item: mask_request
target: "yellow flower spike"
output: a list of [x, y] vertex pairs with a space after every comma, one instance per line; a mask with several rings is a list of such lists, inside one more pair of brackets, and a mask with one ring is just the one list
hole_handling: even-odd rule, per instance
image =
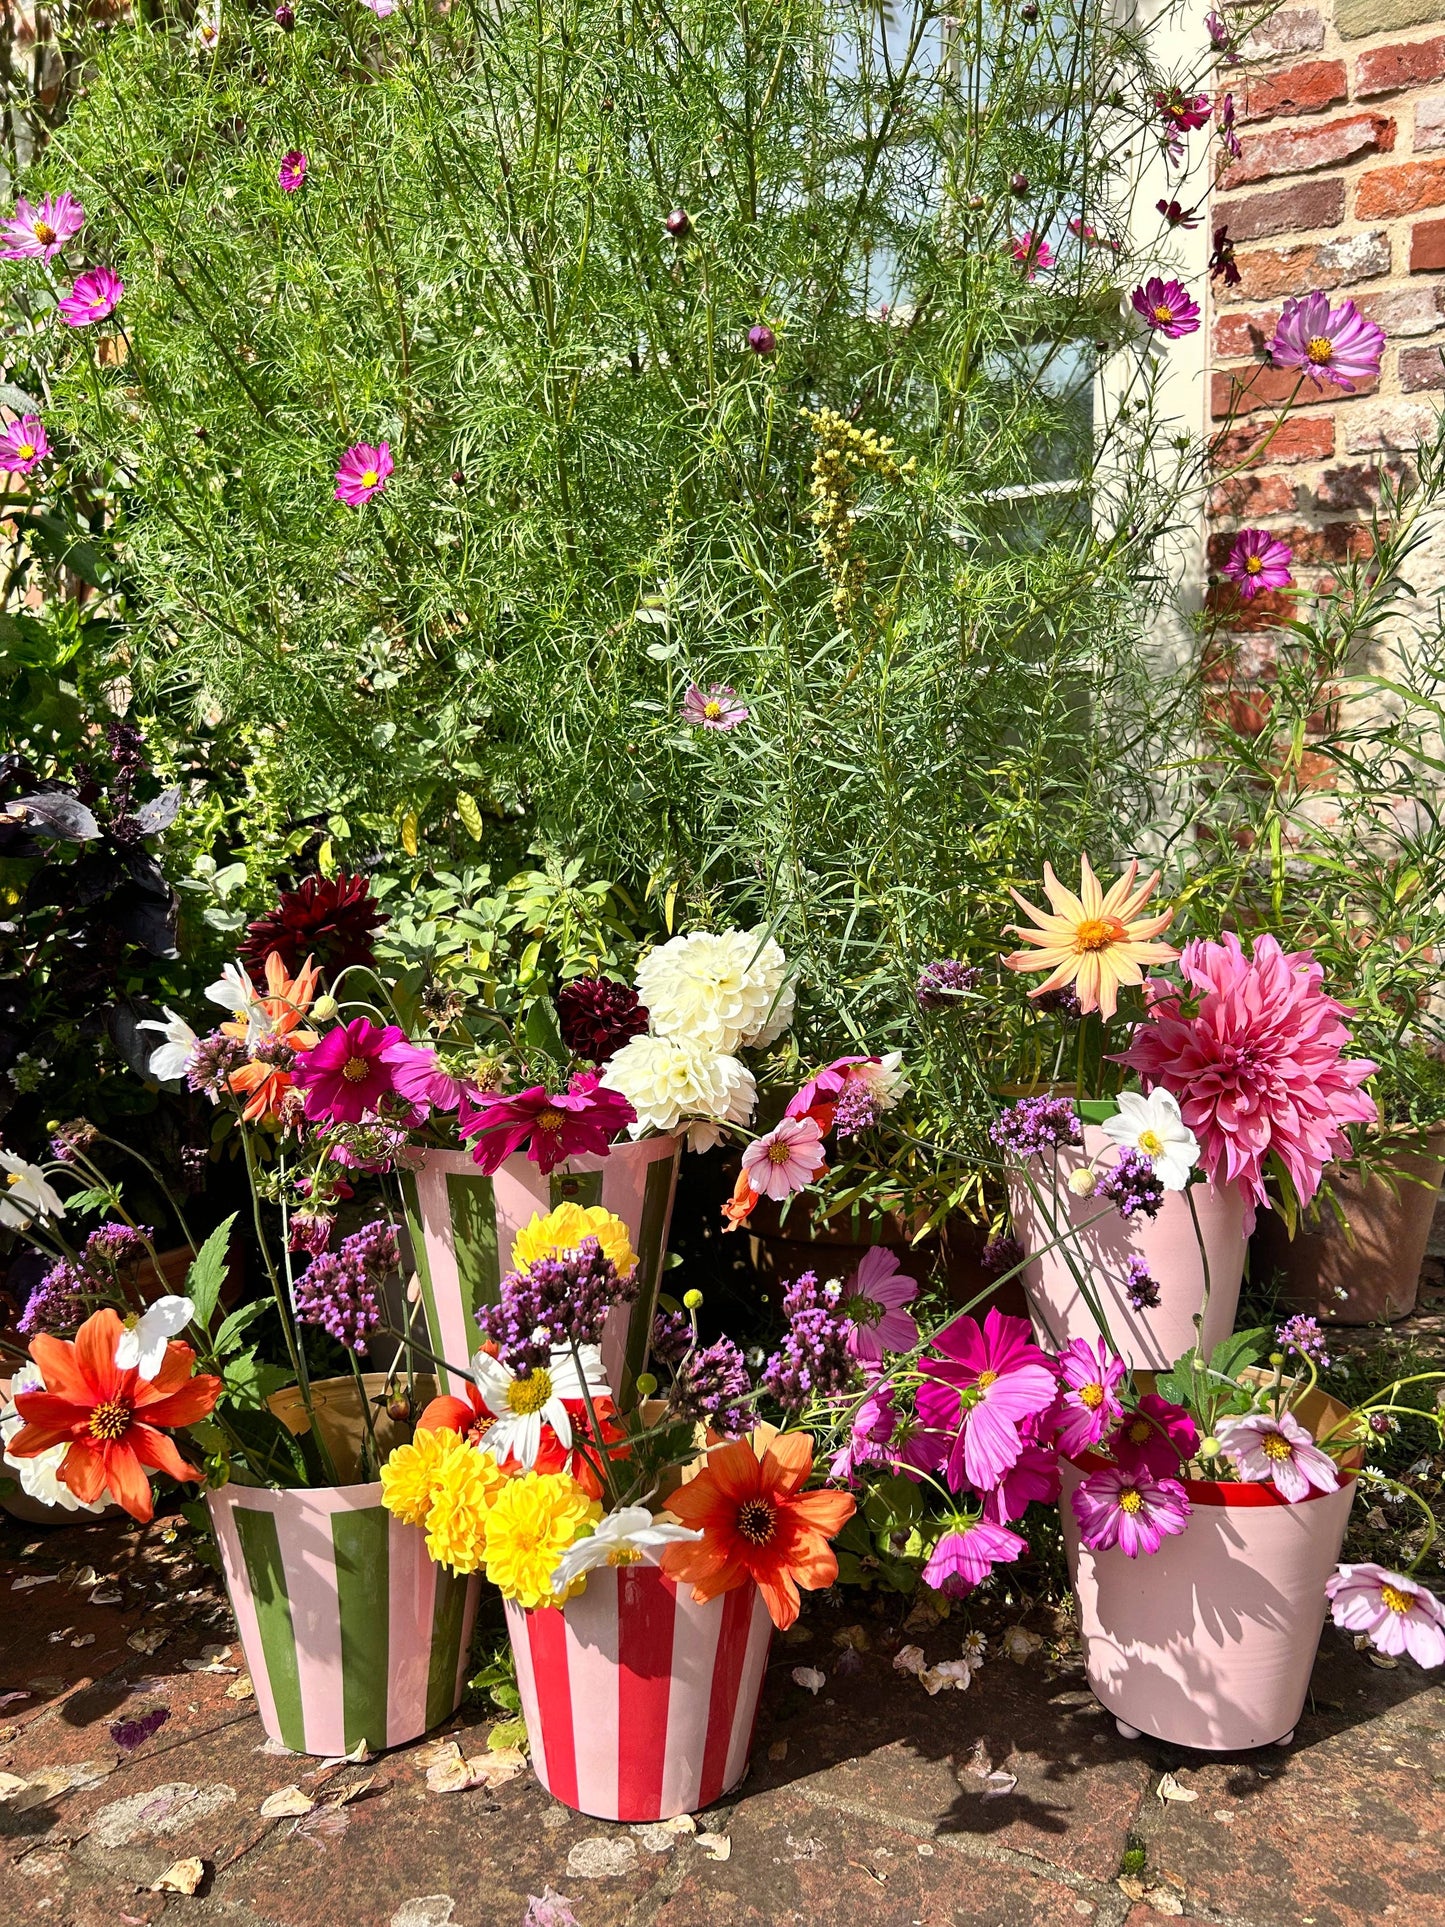
[[560, 1595], [552, 1592], [552, 1578], [561, 1555], [602, 1517], [602, 1508], [570, 1475], [529, 1473], [508, 1482], [486, 1515], [485, 1558], [487, 1577], [505, 1597], [528, 1609], [560, 1604], [585, 1588], [585, 1573]]
[[1180, 954], [1170, 945], [1152, 941], [1172, 922], [1172, 908], [1150, 918], [1139, 915], [1160, 880], [1157, 871], [1136, 889], [1138, 863], [1132, 860], [1124, 874], [1104, 893], [1087, 859], [1081, 856], [1081, 884], [1078, 896], [1059, 883], [1049, 863], [1044, 865], [1044, 886], [1052, 911], [1041, 911], [1015, 891], [1009, 892], [1037, 927], [1007, 926], [1008, 930], [1036, 948], [1012, 953], [1003, 960], [1015, 971], [1047, 970], [1047, 980], [1028, 991], [1032, 999], [1074, 983], [1082, 1013], [1097, 1011], [1107, 1020], [1116, 1013], [1118, 989], [1143, 982], [1143, 966], [1171, 962]]
[[541, 1257], [554, 1257], [577, 1249], [585, 1237], [596, 1237], [604, 1256], [612, 1262], [620, 1279], [630, 1276], [638, 1264], [637, 1254], [631, 1248], [628, 1231], [622, 1220], [599, 1205], [584, 1206], [565, 1201], [543, 1216], [535, 1216], [518, 1232], [513, 1246], [512, 1263], [515, 1269], [524, 1269]]

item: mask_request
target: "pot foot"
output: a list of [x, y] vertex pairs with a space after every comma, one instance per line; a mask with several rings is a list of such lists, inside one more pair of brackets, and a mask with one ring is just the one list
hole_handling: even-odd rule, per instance
[[1115, 1723], [1118, 1734], [1126, 1741], [1133, 1741], [1141, 1738], [1141, 1730], [1116, 1717]]
[[1279, 1747], [1284, 1748], [1291, 1745], [1295, 1736], [1295, 1729], [1291, 1729], [1274, 1743]]

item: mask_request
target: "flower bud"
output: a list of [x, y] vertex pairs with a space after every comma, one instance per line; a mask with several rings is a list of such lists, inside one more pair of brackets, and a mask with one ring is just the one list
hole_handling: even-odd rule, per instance
[[1012, 192], [1020, 198], [1027, 196], [1030, 191], [1030, 182], [1028, 177], [1021, 172], [1013, 174], [1010, 184]]
[[323, 1021], [333, 1018], [338, 1014], [339, 1006], [334, 998], [328, 993], [319, 997], [313, 1002], [310, 1014], [317, 1019]]
[[749, 346], [754, 353], [761, 357], [768, 357], [774, 354], [776, 347], [776, 338], [773, 330], [765, 324], [760, 323], [750, 329], [747, 337]]
[[1220, 1440], [1212, 1436], [1207, 1436], [1201, 1440], [1197, 1449], [1197, 1456], [1202, 1460], [1210, 1460], [1218, 1456], [1221, 1450]]
[[1084, 1166], [1070, 1172], [1066, 1181], [1068, 1189], [1073, 1195], [1083, 1198], [1091, 1197], [1097, 1188], [1098, 1174], [1092, 1166]]
[[674, 209], [665, 217], [664, 226], [669, 235], [676, 239], [684, 239], [691, 232], [692, 226], [690, 216], [685, 209], [679, 207]]
[[1276, 1370], [1282, 1368], [1285, 1363], [1285, 1354], [1281, 1352], [1275, 1352], [1269, 1355], [1269, 1363], [1272, 1368]]
[[295, 14], [293, 8], [284, 0], [275, 9], [273, 17], [277, 25], [284, 31], [289, 32], [294, 28], [295, 20]]
[[1025, 4], [1020, 9], [1020, 16], [1025, 23], [1032, 25], [1039, 19], [1039, 8], [1034, 0], [1025, 0]]
[[645, 1398], [654, 1395], [658, 1388], [658, 1379], [648, 1371], [638, 1375], [635, 1381], [635, 1388], [640, 1396]]
[[688, 1311], [695, 1311], [700, 1308], [703, 1303], [703, 1293], [695, 1288], [685, 1292], [682, 1303]]

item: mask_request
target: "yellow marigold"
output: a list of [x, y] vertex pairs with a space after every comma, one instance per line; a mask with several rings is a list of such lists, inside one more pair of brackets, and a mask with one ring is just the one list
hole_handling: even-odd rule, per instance
[[520, 1270], [545, 1256], [553, 1256], [577, 1249], [585, 1237], [596, 1237], [604, 1256], [612, 1262], [620, 1279], [633, 1273], [639, 1260], [630, 1245], [628, 1230], [622, 1220], [599, 1205], [585, 1206], [565, 1201], [543, 1216], [536, 1216], [516, 1235], [511, 1263]]
[[431, 1509], [427, 1518], [427, 1552], [434, 1561], [462, 1575], [479, 1570], [484, 1561], [488, 1514], [509, 1481], [499, 1470], [493, 1454], [478, 1451], [453, 1432], [440, 1435], [454, 1441], [456, 1449], [449, 1449], [440, 1463]]
[[440, 1472], [448, 1457], [458, 1449], [471, 1450], [455, 1431], [430, 1430], [418, 1432], [413, 1442], [395, 1448], [381, 1468], [382, 1502], [386, 1508], [408, 1524], [425, 1525], [440, 1483]]
[[602, 1515], [602, 1509], [570, 1475], [529, 1473], [508, 1482], [487, 1515], [485, 1530], [486, 1576], [505, 1596], [528, 1608], [559, 1604], [585, 1588], [585, 1572], [561, 1594], [553, 1594], [552, 1579], [561, 1555]]

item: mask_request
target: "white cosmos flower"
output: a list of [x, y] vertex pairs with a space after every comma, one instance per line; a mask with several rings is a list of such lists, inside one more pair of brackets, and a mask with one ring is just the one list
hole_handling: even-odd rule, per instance
[[581, 1574], [603, 1566], [618, 1567], [642, 1563], [658, 1564], [656, 1553], [671, 1543], [700, 1541], [704, 1533], [675, 1524], [658, 1522], [646, 1506], [624, 1507], [600, 1520], [591, 1536], [582, 1537], [563, 1553], [551, 1579], [554, 1593], [564, 1596]]
[[134, 1325], [125, 1330], [117, 1343], [114, 1362], [119, 1370], [137, 1368], [141, 1380], [153, 1380], [164, 1362], [167, 1343], [182, 1333], [195, 1317], [194, 1302], [188, 1296], [166, 1295], [157, 1299], [143, 1312]]
[[5, 1175], [0, 1185], [0, 1224], [9, 1229], [22, 1230], [35, 1218], [64, 1218], [65, 1212], [63, 1201], [45, 1178], [42, 1169], [12, 1153], [0, 1151], [0, 1169]]
[[199, 1039], [187, 1021], [165, 1006], [165, 1020], [141, 1020], [136, 1027], [141, 1030], [148, 1029], [160, 1032], [166, 1041], [148, 1058], [149, 1073], [159, 1081], [172, 1081], [182, 1077], [192, 1049]]
[[[105, 1509], [107, 1497], [85, 1506], [59, 1479], [58, 1473], [70, 1447], [62, 1442], [34, 1456], [12, 1458], [6, 1448], [3, 1455], [5, 1464], [13, 1469], [25, 1494], [41, 1503], [71, 1511], [99, 1512]], [[17, 1368], [11, 1382], [11, 1396], [0, 1405], [0, 1445], [7, 1448], [25, 1424], [14, 1403], [15, 1394], [46, 1390], [41, 1371], [31, 1363]]]
[[849, 1080], [863, 1085], [870, 1095], [875, 1109], [881, 1112], [893, 1109], [910, 1088], [908, 1077], [901, 1069], [902, 1051], [894, 1051], [876, 1061], [870, 1060], [849, 1067]]
[[204, 4], [199, 7], [189, 36], [193, 47], [197, 53], [214, 54], [219, 46], [221, 34], [221, 9], [218, 0], [213, 4]]
[[220, 979], [205, 989], [205, 997], [225, 1010], [233, 1021], [247, 1024], [247, 1047], [254, 1046], [269, 1028], [269, 1019], [261, 1000], [244, 966], [237, 962], [225, 964]]
[[[700, 1119], [712, 1125], [749, 1123], [757, 1100], [754, 1074], [737, 1058], [685, 1038], [642, 1035], [631, 1039], [607, 1062], [601, 1083], [627, 1097], [638, 1115], [629, 1132], [636, 1139], [649, 1130], [671, 1132], [687, 1119]], [[713, 1131], [711, 1141], [722, 1135], [720, 1130]]]
[[494, 1422], [480, 1441], [480, 1450], [492, 1453], [499, 1462], [511, 1455], [528, 1471], [535, 1465], [544, 1423], [552, 1429], [565, 1450], [572, 1447], [572, 1426], [563, 1400], [598, 1399], [611, 1391], [602, 1366], [600, 1348], [594, 1344], [579, 1347], [586, 1384], [586, 1392], [571, 1349], [554, 1347], [548, 1365], [535, 1367], [527, 1378], [520, 1378], [499, 1360], [479, 1351], [471, 1362], [475, 1381]]
[[1149, 1160], [1166, 1190], [1183, 1191], [1201, 1152], [1198, 1141], [1183, 1119], [1176, 1097], [1158, 1087], [1147, 1095], [1122, 1090], [1117, 1097], [1118, 1112], [1103, 1122], [1104, 1132], [1122, 1149], [1132, 1150]]

